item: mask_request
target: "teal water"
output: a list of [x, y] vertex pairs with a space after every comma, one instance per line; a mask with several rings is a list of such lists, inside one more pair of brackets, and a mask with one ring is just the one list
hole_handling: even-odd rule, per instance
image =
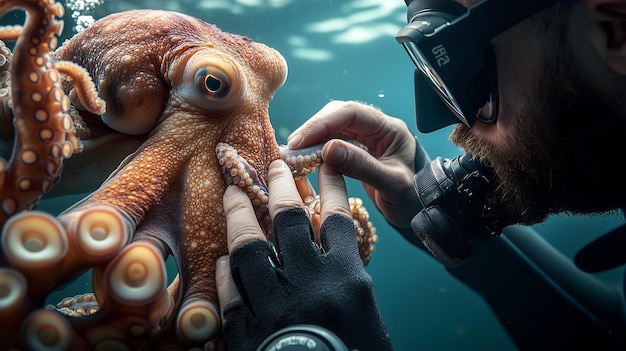
[[[401, 118], [417, 133], [414, 125], [413, 66], [393, 37], [405, 22], [405, 6], [403, 0], [222, 0], [134, 1], [104, 0], [90, 9], [81, 11], [79, 2], [72, 2], [80, 12], [98, 18], [109, 13], [137, 8], [158, 8], [183, 12], [215, 24], [225, 31], [244, 35], [275, 48], [283, 54], [289, 65], [289, 76], [271, 104], [269, 112], [280, 143], [285, 143], [287, 135], [331, 99], [359, 100], [378, 106], [388, 114]], [[350, 195], [363, 198], [378, 231], [379, 241], [367, 270], [373, 277], [377, 299], [397, 350], [515, 350], [514, 346], [487, 306], [479, 296], [449, 275], [441, 265], [419, 250], [411, 246], [384, 221], [358, 182], [348, 180]], [[621, 217], [613, 215], [600, 217], [556, 216], [535, 227], [546, 239], [570, 257], [585, 243], [621, 223]], [[431, 156], [454, 157], [461, 152], [447, 138], [450, 129], [425, 135], [419, 134], [419, 139]], [[89, 279], [81, 279], [50, 296], [50, 301], [58, 301], [63, 297], [89, 291]], [[54, 213], [59, 212], [84, 195], [43, 200], [41, 209]], [[67, 10], [64, 36], [71, 36], [77, 17]], [[618, 271], [612, 271], [599, 276], [611, 284], [618, 285]], [[0, 23], [20, 22], [20, 14], [1, 17]], [[171, 264], [167, 270], [174, 273], [176, 268]]]

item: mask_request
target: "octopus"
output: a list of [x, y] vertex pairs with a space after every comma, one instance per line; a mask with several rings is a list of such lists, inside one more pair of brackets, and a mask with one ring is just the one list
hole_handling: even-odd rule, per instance
[[[222, 203], [223, 192], [229, 184], [246, 188], [262, 228], [271, 240], [271, 222], [267, 209], [267, 165], [282, 157], [290, 166], [315, 227], [319, 219], [319, 199], [305, 176], [320, 166], [320, 146], [294, 151], [278, 145], [269, 117], [269, 103], [286, 78], [288, 65], [277, 51], [243, 36], [223, 32], [215, 26], [185, 14], [154, 10], [136, 10], [109, 15], [56, 48], [62, 25], [63, 7], [52, 0], [0, 0], [0, 15], [17, 6], [27, 12], [25, 26], [0, 28], [0, 40], [15, 41], [13, 53], [0, 41], [0, 155], [0, 214], [1, 232], [0, 273], [0, 349], [91, 350], [218, 349], [220, 322], [214, 277], [216, 258], [227, 254], [226, 227]], [[91, 149], [125, 150], [116, 156], [121, 160], [101, 183], [95, 174], [86, 175], [98, 188], [56, 216], [36, 209], [41, 197], [60, 185], [64, 192], [79, 191], [81, 179], [66, 178], [64, 166], [71, 169], [100, 162]], [[360, 200], [351, 198], [355, 227], [364, 263], [368, 261], [377, 235]], [[45, 306], [46, 296], [91, 269], [93, 293], [68, 297], [54, 306]], [[165, 260], [173, 256], [179, 273], [168, 283]]]

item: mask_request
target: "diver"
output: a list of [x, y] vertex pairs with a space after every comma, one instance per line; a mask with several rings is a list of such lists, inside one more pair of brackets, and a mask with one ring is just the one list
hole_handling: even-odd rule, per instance
[[[422, 133], [457, 124], [450, 137], [466, 153], [452, 159], [430, 158], [404, 122], [364, 103], [332, 101], [291, 134], [287, 144], [294, 150], [328, 140], [323, 150], [324, 163], [318, 173], [322, 205], [321, 248], [314, 244], [311, 228], [287, 166], [276, 160], [269, 169], [270, 208], [276, 241], [271, 246], [256, 225], [249, 199], [236, 187], [227, 188], [224, 197], [230, 255], [219, 259], [216, 276], [223, 320], [223, 336], [229, 350], [389, 350], [393, 347], [372, 292], [372, 280], [359, 260], [343, 176], [360, 179], [373, 202], [389, 223], [411, 243], [439, 260], [451, 274], [482, 296], [520, 350], [625, 350], [626, 318], [623, 295], [589, 274], [623, 265], [626, 261], [626, 224], [584, 246], [572, 262], [523, 225], [539, 223], [555, 213], [601, 214], [626, 208], [626, 171], [620, 142], [626, 134], [626, 0], [406, 0], [408, 23], [396, 36], [416, 66], [415, 77], [417, 124]], [[346, 137], [364, 143], [368, 152], [347, 142]]]

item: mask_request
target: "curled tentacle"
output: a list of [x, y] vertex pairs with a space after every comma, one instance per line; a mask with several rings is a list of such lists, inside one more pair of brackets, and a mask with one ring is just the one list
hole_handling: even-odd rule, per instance
[[46, 213], [38, 211], [23, 212], [10, 218], [5, 225], [0, 236], [2, 247], [2, 256], [14, 267], [21, 270], [28, 282], [29, 294], [34, 299], [40, 298], [57, 284], [77, 274], [91, 266], [107, 262], [116, 255], [129, 240], [133, 227], [129, 224], [130, 220], [125, 217], [114, 207], [100, 204], [90, 206], [80, 211], [76, 211], [56, 218]]
[[110, 325], [89, 325], [90, 323], [77, 323], [73, 325], [74, 331], [82, 335], [89, 329], [88, 349], [94, 349], [112, 347], [117, 350], [134, 349], [148, 338], [159, 333], [172, 310], [172, 292], [166, 289], [166, 275], [163, 249], [151, 239], [139, 239], [126, 246], [108, 265], [94, 267], [94, 288], [96, 292], [65, 298], [55, 306], [46, 306], [49, 309], [69, 317], [71, 321], [80, 321], [79, 317], [92, 317], [89, 321], [95, 321], [110, 317], [111, 310], [118, 311], [115, 316], [117, 322]]
[[[322, 143], [305, 148], [296, 150], [290, 149], [284, 146], [279, 147], [281, 158], [285, 161], [292, 171], [296, 180], [296, 184], [299, 192], [309, 213], [314, 230], [317, 230], [321, 224], [320, 205], [320, 199], [311, 185], [306, 178], [307, 175], [317, 169], [323, 161], [321, 155], [321, 151], [324, 143]], [[363, 204], [362, 200], [358, 198], [350, 197], [349, 202], [356, 232], [360, 255], [365, 265], [369, 263], [371, 254], [374, 250], [374, 245], [377, 240], [376, 229], [369, 220], [369, 214]], [[366, 147], [355, 141], [350, 141], [362, 147]]]
[[105, 102], [99, 95], [89, 73], [82, 67], [72, 62], [66, 61], [55, 61], [53, 65], [59, 72], [67, 76], [72, 82], [73, 88], [70, 93], [70, 97], [75, 94], [75, 98], [71, 99], [73, 103], [80, 106], [80, 108], [88, 111], [97, 115], [101, 115], [105, 112], [106, 106]]

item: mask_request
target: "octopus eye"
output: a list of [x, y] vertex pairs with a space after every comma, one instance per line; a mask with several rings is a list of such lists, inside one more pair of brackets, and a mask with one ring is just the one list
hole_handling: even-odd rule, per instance
[[231, 87], [230, 79], [226, 73], [218, 69], [211, 67], [204, 67], [199, 69], [198, 69], [195, 75], [195, 85], [197, 90], [201, 93], [203, 93], [210, 97], [217, 99], [221, 99], [226, 97], [230, 91]]
[[189, 60], [186, 65], [181, 90], [183, 96], [186, 100], [200, 108], [211, 111], [223, 111], [233, 107], [241, 101], [244, 95], [245, 77], [239, 65], [238, 64], [221, 59], [197, 55]]

